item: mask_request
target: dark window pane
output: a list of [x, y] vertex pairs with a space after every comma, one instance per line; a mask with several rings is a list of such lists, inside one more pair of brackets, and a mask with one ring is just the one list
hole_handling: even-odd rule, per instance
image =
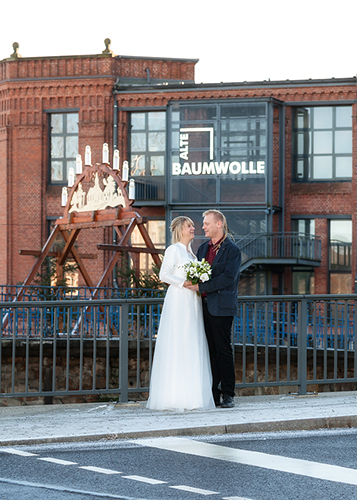
[[188, 177], [181, 179], [172, 178], [172, 201], [176, 203], [206, 203], [216, 199], [216, 180], [214, 179], [196, 178]]

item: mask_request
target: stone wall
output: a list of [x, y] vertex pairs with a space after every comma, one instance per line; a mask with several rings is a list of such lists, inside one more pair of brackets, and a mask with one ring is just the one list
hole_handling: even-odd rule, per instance
[[[105, 341], [100, 340], [93, 344], [93, 340], [71, 340], [68, 344], [65, 338], [56, 341], [55, 352], [52, 340], [45, 341], [42, 345], [36, 340], [28, 344], [16, 340], [15, 349], [11, 340], [2, 342], [1, 357], [1, 393], [11, 392], [14, 384], [14, 393], [25, 392], [26, 374], [26, 365], [28, 365], [28, 392], [39, 391], [39, 378], [42, 371], [42, 390], [51, 390], [52, 386], [54, 360], [55, 358], [55, 387], [56, 391], [79, 390], [81, 381], [80, 369], [82, 366], [82, 390], [93, 390], [93, 372], [95, 363], [95, 386], [99, 394], [26, 398], [20, 397], [0, 398], [0, 406], [36, 404], [58, 404], [101, 401], [118, 399], [118, 394], [100, 394], [106, 387], [108, 361], [108, 388], [117, 388], [119, 384], [119, 340], [111, 340], [108, 352]], [[279, 349], [279, 368], [277, 372], [277, 352], [273, 347], [266, 353], [265, 348], [259, 346], [255, 351], [253, 346], [247, 346], [245, 356], [245, 383], [249, 387], [237, 387], [236, 395], [255, 395], [297, 393], [299, 388], [293, 382], [288, 385], [288, 380], [297, 380], [297, 350], [291, 350], [289, 367], [286, 348]], [[140, 361], [138, 366], [136, 342], [130, 342], [128, 366], [129, 388], [129, 399], [134, 400], [147, 399], [149, 382], [149, 348], [147, 341], [140, 344]], [[357, 383], [308, 385], [308, 392], [314, 392], [344, 390], [357, 390]], [[235, 358], [236, 384], [243, 384], [243, 355], [242, 346], [235, 346]], [[320, 350], [317, 354], [316, 378], [321, 379], [324, 375], [324, 352]], [[326, 368], [327, 378], [334, 378], [334, 352], [328, 352]], [[344, 351], [338, 354], [337, 378], [344, 378]], [[309, 381], [313, 379], [313, 353], [309, 351], [307, 377]], [[347, 360], [348, 364], [347, 377], [354, 377], [353, 367], [354, 353], [350, 352]], [[130, 392], [131, 388], [137, 388], [137, 379], [142, 392]], [[274, 383], [278, 380], [285, 385], [270, 386], [265, 383]], [[262, 385], [257, 387], [249, 386], [255, 381]], [[14, 378], [12, 364], [13, 354], [15, 361]], [[256, 380], [254, 378], [256, 366]], [[290, 368], [290, 377], [287, 376]]]

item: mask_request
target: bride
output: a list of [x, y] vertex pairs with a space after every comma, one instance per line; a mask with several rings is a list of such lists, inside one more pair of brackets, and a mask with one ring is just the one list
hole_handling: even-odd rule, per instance
[[166, 249], [160, 272], [160, 280], [170, 285], [166, 294], [161, 316], [156, 343], [150, 383], [150, 392], [147, 407], [156, 410], [170, 409], [175, 410], [184, 410], [200, 408], [215, 408], [212, 392], [212, 379], [207, 341], [204, 328], [201, 299], [196, 293], [183, 287], [186, 274], [182, 266], [189, 261], [197, 260], [191, 249], [191, 242], [194, 237], [194, 226], [191, 218], [180, 216], [174, 219], [171, 224], [172, 240], [172, 245]]

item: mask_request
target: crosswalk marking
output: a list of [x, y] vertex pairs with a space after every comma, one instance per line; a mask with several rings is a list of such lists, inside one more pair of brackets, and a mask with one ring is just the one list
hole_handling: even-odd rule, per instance
[[219, 445], [200, 442], [185, 438], [174, 438], [138, 439], [133, 442], [145, 446], [192, 455], [258, 467], [310, 477], [325, 480], [348, 484], [357, 485], [357, 470], [328, 464], [321, 463], [252, 451], [230, 448]]
[[54, 458], [50, 457], [45, 457], [41, 458], [38, 458], [38, 460], [46, 461], [57, 464], [64, 465], [77, 465], [77, 463], [75, 462], [68, 461]]
[[0, 452], [2, 452], [17, 455], [26, 457], [33, 456], [38, 456], [38, 454], [22, 451], [16, 449], [10, 448], [0, 448]]
[[183, 491], [195, 493], [209, 496], [207, 495], [220, 494], [217, 492], [211, 491], [182, 485], [179, 485], [175, 486], [170, 486], [170, 488], [181, 490]]
[[157, 484], [164, 484], [167, 482], [165, 481], [157, 480], [141, 476], [136, 475], [133, 475], [129, 476], [121, 476], [124, 478], [146, 483], [154, 485]]
[[81, 466], [80, 469], [84, 469], [90, 471], [106, 474], [110, 475], [111, 474], [121, 474], [121, 472], [115, 471], [108, 469], [92, 466]]

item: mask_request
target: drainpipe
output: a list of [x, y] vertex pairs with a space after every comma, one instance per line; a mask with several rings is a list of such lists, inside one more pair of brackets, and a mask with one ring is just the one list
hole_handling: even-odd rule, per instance
[[[118, 139], [118, 106], [116, 94], [114, 92], [114, 99], [113, 120], [113, 151], [118, 148], [118, 143], [117, 145]], [[119, 288], [118, 286], [116, 274], [116, 266], [115, 266], [112, 274], [113, 284], [114, 288]], [[113, 228], [113, 245], [117, 245], [117, 231], [116, 233], [114, 226]]]
[[149, 86], [150, 82], [150, 72], [149, 68], [146, 68], [147, 78], [147, 83]]

